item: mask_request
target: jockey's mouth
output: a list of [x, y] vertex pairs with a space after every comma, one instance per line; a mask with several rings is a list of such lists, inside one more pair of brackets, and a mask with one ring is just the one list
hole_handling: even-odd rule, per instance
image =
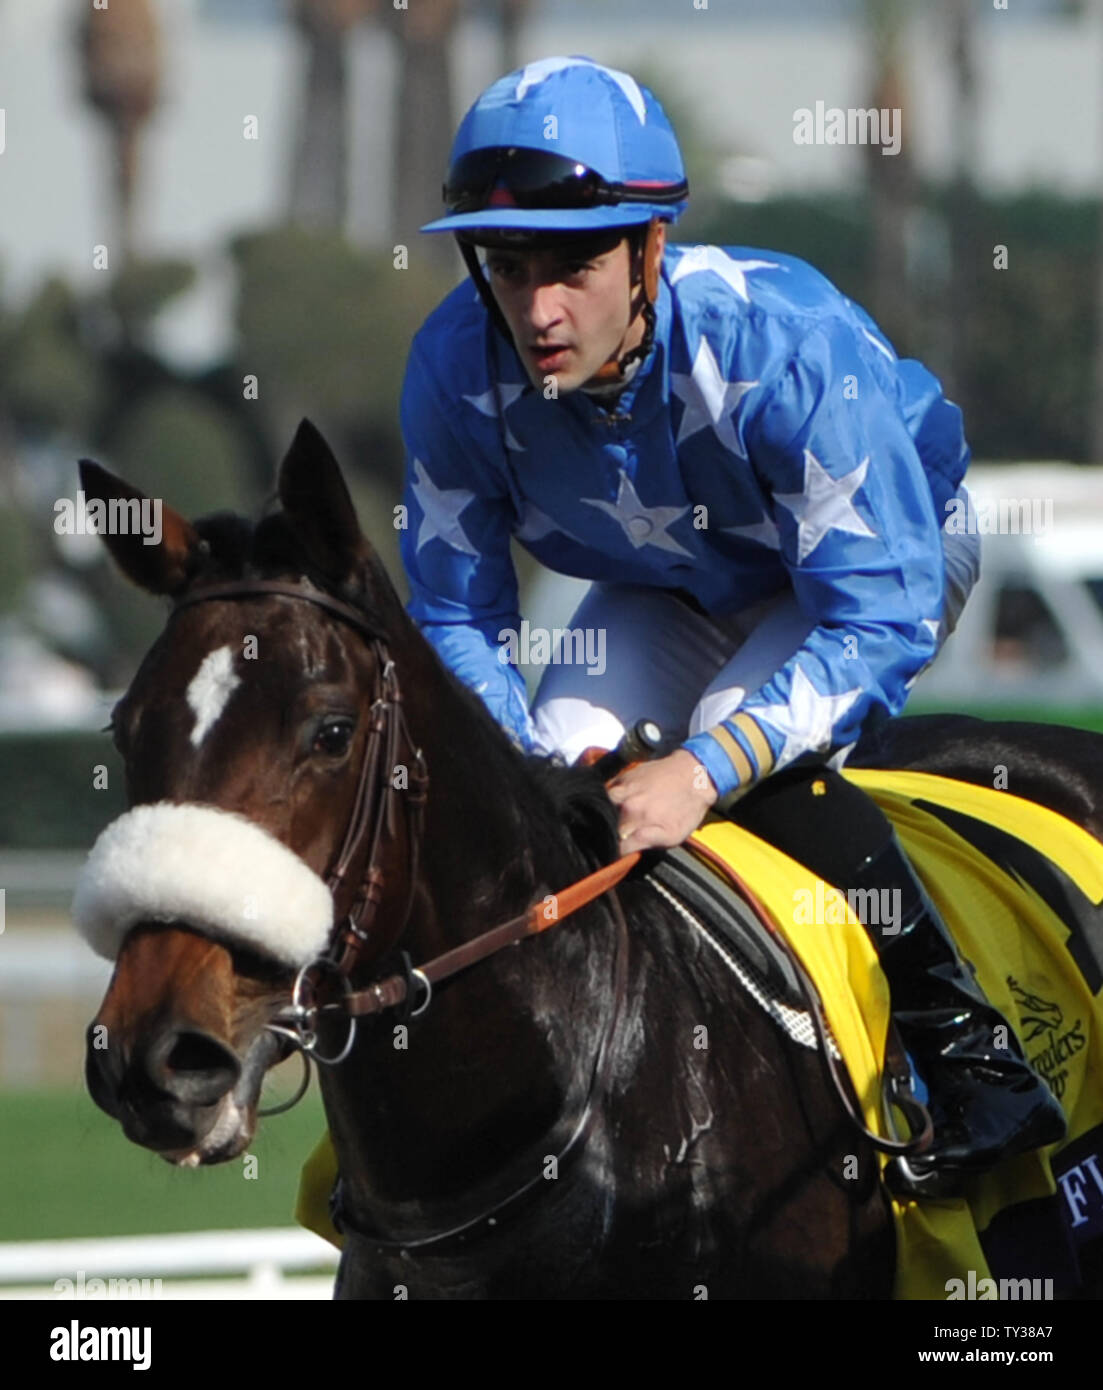
[[554, 370], [565, 362], [567, 354], [572, 350], [568, 345], [560, 343], [550, 344], [530, 344], [528, 348], [529, 353], [538, 367], [548, 370]]

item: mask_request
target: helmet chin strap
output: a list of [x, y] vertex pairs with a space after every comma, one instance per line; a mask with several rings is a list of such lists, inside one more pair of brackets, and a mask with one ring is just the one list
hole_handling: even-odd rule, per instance
[[492, 290], [483, 273], [475, 247], [461, 237], [456, 237], [459, 248], [470, 277], [474, 282], [477, 291], [488, 311], [492, 322], [509, 344], [513, 345], [513, 337]]
[[639, 289], [631, 305], [630, 329], [642, 313], [644, 320], [644, 332], [640, 343], [618, 357], [613, 357], [606, 361], [590, 380], [594, 384], [606, 386], [622, 381], [627, 367], [634, 361], [646, 359], [653, 343], [656, 323], [655, 306], [658, 296], [659, 260], [655, 253], [660, 218], [652, 217], [647, 228], [646, 236], [634, 246], [629, 282], [634, 286], [639, 282]]

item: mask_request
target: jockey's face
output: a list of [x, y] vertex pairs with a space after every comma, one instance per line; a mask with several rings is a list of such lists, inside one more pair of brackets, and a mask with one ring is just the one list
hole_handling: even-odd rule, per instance
[[607, 361], [618, 358], [642, 340], [645, 326], [642, 313], [632, 311], [641, 291], [630, 284], [630, 243], [625, 235], [612, 248], [568, 243], [538, 250], [488, 248], [486, 256], [490, 285], [512, 334], [517, 351], [533, 385], [543, 390], [553, 377], [558, 392], [568, 392], [588, 383]]

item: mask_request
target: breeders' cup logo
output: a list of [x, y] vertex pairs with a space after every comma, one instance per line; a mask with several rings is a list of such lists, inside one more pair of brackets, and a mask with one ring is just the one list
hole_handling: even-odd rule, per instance
[[1086, 1046], [1082, 1020], [1078, 1019], [1069, 1027], [1065, 1029], [1062, 1011], [1057, 1003], [1045, 1000], [1023, 988], [1009, 975], [1007, 981], [1018, 1007], [1022, 1041], [1030, 1063], [1044, 1078], [1058, 1101], [1062, 1098], [1067, 1085], [1069, 1070], [1066, 1063]]

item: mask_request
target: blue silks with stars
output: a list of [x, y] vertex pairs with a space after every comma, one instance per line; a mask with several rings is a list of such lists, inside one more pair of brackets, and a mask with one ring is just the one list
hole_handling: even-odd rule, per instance
[[808, 752], [825, 753], [853, 743], [873, 711], [900, 712], [911, 684], [939, 647], [945, 573], [939, 527], [970, 460], [959, 411], [920, 362], [899, 358], [868, 316], [810, 265], [787, 255], [744, 247], [672, 246], [664, 254], [654, 347], [610, 410], [581, 390], [550, 399], [530, 384], [518, 357], [493, 326], [470, 280], [457, 287], [425, 322], [411, 349], [402, 401], [402, 424], [408, 452], [402, 556], [412, 588], [411, 613], [447, 665], [481, 695], [493, 714], [523, 747], [532, 744], [527, 694], [520, 672], [499, 659], [499, 632], [521, 625], [510, 535], [550, 569], [577, 577], [685, 590], [710, 614], [734, 613], [791, 586], [803, 612], [816, 623], [798, 652], [715, 729], [686, 740], [723, 796]]

